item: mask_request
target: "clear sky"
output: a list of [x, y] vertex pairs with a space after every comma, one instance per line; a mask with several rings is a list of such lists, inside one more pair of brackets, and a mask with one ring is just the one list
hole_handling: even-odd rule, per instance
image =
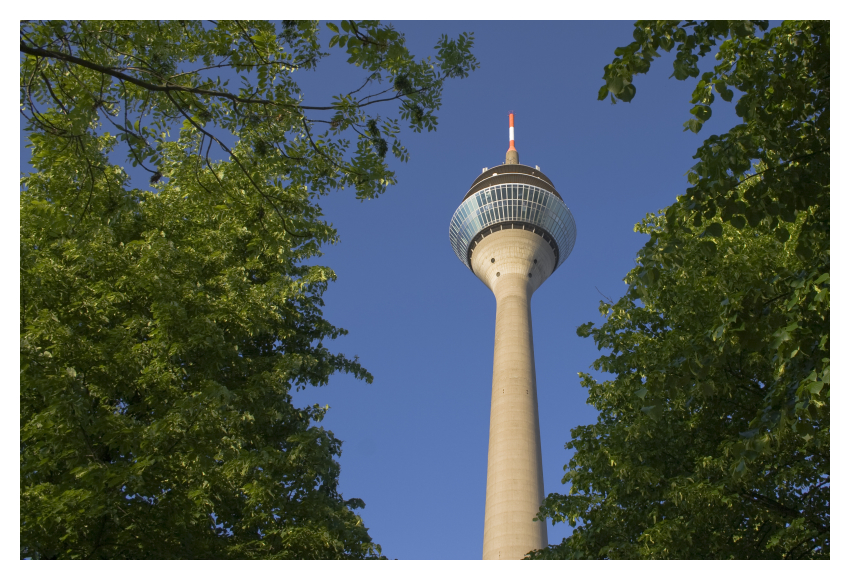
[[[636, 79], [637, 95], [631, 104], [596, 101], [604, 65], [611, 61], [615, 47], [632, 42], [631, 22], [407, 22], [395, 23], [416, 56], [431, 55], [440, 34], [475, 33], [475, 53], [482, 66], [467, 79], [447, 83], [437, 133], [404, 135], [412, 159], [406, 164], [394, 163], [399, 183], [379, 199], [360, 203], [346, 190], [321, 201], [326, 218], [338, 229], [342, 243], [327, 248], [319, 262], [333, 268], [339, 277], [325, 295], [325, 318], [351, 332], [331, 345], [333, 349], [358, 358], [376, 378], [372, 386], [339, 374], [326, 387], [306, 389], [295, 396], [296, 405], [327, 404], [332, 408], [322, 424], [344, 441], [340, 490], [346, 498], [360, 497], [367, 503], [360, 515], [387, 557], [402, 559], [479, 559], [482, 551], [490, 397], [496, 304], [493, 295], [452, 253], [448, 233], [450, 218], [481, 169], [503, 163], [508, 144], [508, 110], [516, 112], [516, 144], [522, 164], [539, 166], [557, 187], [576, 220], [578, 235], [572, 255], [533, 296], [532, 309], [540, 414], [545, 492], [568, 493], [560, 478], [570, 454], [563, 448], [572, 428], [596, 420], [577, 377], [600, 355], [591, 339], [577, 338], [575, 328], [587, 321], [601, 322], [598, 306], [602, 294], [615, 300], [626, 290], [623, 280], [646, 237], [633, 233], [633, 225], [649, 213], [667, 206], [688, 187], [685, 176], [698, 145], [711, 134], [723, 132], [737, 122], [732, 106], [720, 102], [699, 136], [683, 130], [695, 81], [670, 80], [673, 56], [664, 53], [651, 72]], [[307, 104], [328, 104], [331, 95], [350, 91], [362, 82], [363, 73], [332, 57], [301, 80]], [[558, 543], [571, 530], [563, 523], [549, 529], [549, 543]], [[27, 152], [21, 149], [21, 168], [26, 169]], [[332, 34], [322, 26], [325, 45]]]

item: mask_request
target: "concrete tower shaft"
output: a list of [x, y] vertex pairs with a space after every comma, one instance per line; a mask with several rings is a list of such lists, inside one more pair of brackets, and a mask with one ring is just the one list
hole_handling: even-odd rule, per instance
[[483, 555], [484, 559], [520, 559], [531, 550], [547, 546], [546, 522], [533, 520], [544, 498], [541, 448], [530, 302], [533, 293], [551, 273], [556, 263], [556, 256], [549, 244], [539, 235], [523, 229], [504, 229], [485, 238], [476, 247], [472, 256], [472, 270], [493, 291], [497, 303], [488, 458]]

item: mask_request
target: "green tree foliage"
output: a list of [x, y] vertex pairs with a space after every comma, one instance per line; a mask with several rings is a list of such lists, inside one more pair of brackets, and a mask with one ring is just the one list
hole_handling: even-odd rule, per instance
[[[349, 186], [363, 199], [377, 196], [396, 180], [385, 159], [387, 152], [404, 161], [408, 155], [398, 139], [399, 121], [377, 114], [392, 103], [414, 131], [434, 130], [444, 80], [463, 77], [476, 67], [471, 35], [439, 40], [434, 59], [416, 61], [394, 28], [370, 21], [333, 23], [330, 45], [363, 71], [363, 83], [325, 103], [307, 104], [296, 82], [299, 74], [313, 74], [322, 57], [317, 22], [59, 22], [21, 23], [21, 107], [35, 171], [21, 177], [21, 480], [20, 557], [45, 558], [364, 558], [381, 554], [354, 510], [364, 505], [360, 499], [344, 500], [337, 490], [341, 442], [318, 424], [327, 409], [292, 405], [292, 390], [327, 383], [330, 374], [342, 370], [371, 383], [371, 376], [356, 360], [329, 351], [324, 342], [347, 332], [322, 319], [322, 294], [335, 276], [330, 268], [304, 263], [321, 254], [321, 245], [336, 242], [336, 232], [321, 219], [320, 196]], [[150, 172], [150, 187], [134, 188], [122, 164], [125, 160]]]
[[[605, 81], [599, 96], [629, 101], [635, 94], [631, 76], [647, 71], [658, 47], [668, 51], [678, 46], [673, 77], [699, 77], [687, 128], [698, 132], [709, 115], [714, 92], [731, 101], [733, 88], [742, 92], [735, 109], [744, 122], [723, 135], [709, 137], [696, 153], [687, 193], [657, 216], [649, 216], [636, 230], [651, 236], [626, 280], [630, 290], [615, 304], [602, 304], [603, 326], [583, 325], [578, 332], [611, 352], [595, 361], [593, 368], [615, 374], [614, 380], [599, 382], [584, 374], [581, 379], [600, 415], [598, 424], [574, 429], [568, 447], [576, 450], [563, 481], [571, 486], [569, 495], [551, 494], [540, 514], [578, 526], [563, 543], [532, 555], [539, 558], [829, 558], [829, 22], [786, 22], [767, 31], [767, 22], [636, 23], [635, 42], [617, 50], [614, 62], [605, 67]], [[700, 77], [696, 62], [717, 45], [718, 66]]]
[[[710, 240], [694, 233], [680, 238], [683, 264], [648, 270], [641, 264], [625, 278], [631, 290], [615, 304], [602, 303], [600, 311], [608, 319], [598, 329], [589, 323], [579, 328], [579, 336], [592, 336], [599, 348], [611, 351], [594, 362], [594, 369], [614, 374], [614, 380], [598, 381], [581, 372], [582, 384], [589, 389], [589, 402], [601, 412], [597, 424], [575, 428], [567, 448], [575, 449], [563, 481], [571, 487], [568, 495], [549, 494], [542, 515], [578, 526], [564, 542], [534, 555], [543, 558], [766, 558], [829, 557], [829, 398], [813, 400], [791, 420], [767, 426], [761, 421], [766, 409], [781, 416], [784, 409], [772, 407], [773, 392], [784, 379], [775, 365], [777, 335], [785, 336], [789, 315], [784, 297], [774, 294], [774, 271], [785, 278], [786, 288], [803, 281], [797, 274], [804, 266], [792, 248], [770, 236], [765, 226], [741, 231], [732, 229]], [[816, 325], [828, 316], [829, 275], [810, 286], [804, 323]], [[734, 322], [726, 319], [726, 303], [743, 294], [758, 296]], [[664, 237], [665, 217], [650, 215], [636, 230]], [[652, 253], [660, 260], [669, 249], [665, 242]], [[651, 290], [639, 291], [646, 276], [654, 277]], [[803, 217], [788, 226], [796, 236], [802, 224]]]

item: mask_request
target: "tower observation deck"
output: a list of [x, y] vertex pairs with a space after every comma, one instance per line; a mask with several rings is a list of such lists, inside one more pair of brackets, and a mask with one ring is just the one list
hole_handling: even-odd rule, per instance
[[533, 521], [543, 500], [542, 463], [530, 303], [534, 291], [567, 259], [575, 244], [576, 228], [573, 217], [551, 180], [536, 167], [520, 165], [514, 139], [513, 113], [510, 117], [510, 144], [504, 165], [485, 169], [468, 190], [450, 222], [450, 240], [456, 256], [495, 294], [497, 304], [492, 387], [483, 555], [483, 559], [520, 559], [531, 550], [545, 547], [547, 543], [545, 521]]

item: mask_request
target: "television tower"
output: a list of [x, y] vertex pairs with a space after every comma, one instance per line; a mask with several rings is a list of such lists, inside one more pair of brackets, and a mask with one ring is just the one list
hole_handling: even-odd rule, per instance
[[467, 192], [450, 223], [450, 241], [457, 256], [495, 295], [497, 304], [491, 403], [483, 555], [483, 559], [522, 559], [527, 552], [547, 546], [546, 521], [533, 521], [544, 498], [541, 449], [530, 303], [533, 292], [569, 257], [575, 243], [576, 229], [573, 217], [551, 180], [536, 167], [520, 165], [514, 138], [514, 115], [509, 115], [510, 146], [503, 165], [484, 169]]

